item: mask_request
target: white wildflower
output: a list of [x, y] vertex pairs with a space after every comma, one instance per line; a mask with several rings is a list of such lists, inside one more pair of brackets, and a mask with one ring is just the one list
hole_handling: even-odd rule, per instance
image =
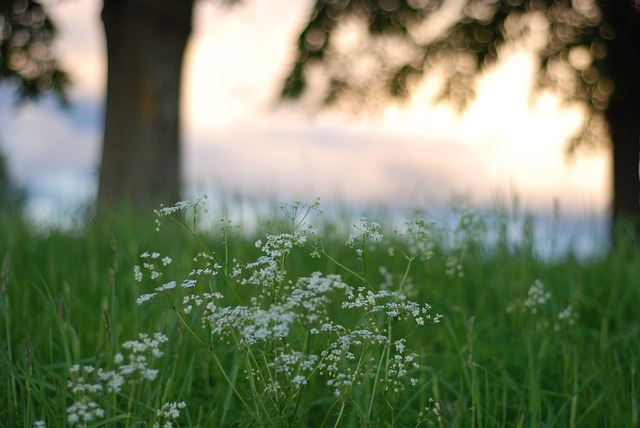
[[460, 278], [464, 277], [464, 269], [458, 258], [455, 256], [448, 256], [446, 263], [446, 272], [447, 276], [452, 279], [456, 277]]
[[181, 285], [182, 288], [188, 288], [195, 287], [196, 283], [197, 283], [196, 280], [188, 279], [187, 279], [183, 281]]
[[86, 425], [104, 417], [105, 413], [103, 409], [96, 403], [92, 401], [84, 402], [86, 401], [78, 401], [67, 409], [67, 420], [72, 426], [76, 425], [82, 427], [86, 426]]
[[558, 323], [556, 323], [555, 330], [559, 330], [562, 324], [570, 326], [574, 325], [578, 316], [577, 312], [571, 304], [570, 304], [560, 312], [557, 317], [558, 319]]
[[172, 281], [170, 282], [165, 284], [161, 286], [156, 288], [156, 291], [159, 292], [170, 290], [175, 288], [176, 286], [176, 281]]
[[186, 404], [183, 400], [182, 402], [169, 402], [162, 405], [161, 409], [157, 410], [156, 414], [158, 417], [162, 417], [176, 420], [180, 414], [180, 410], [186, 408]]
[[353, 224], [355, 232], [350, 234], [345, 244], [350, 247], [354, 247], [357, 241], [363, 244], [365, 241], [380, 242], [384, 236], [380, 232], [381, 228], [380, 224], [376, 222], [369, 222], [366, 216], [361, 218]]
[[551, 293], [546, 290], [546, 285], [539, 280], [536, 280], [533, 285], [529, 288], [528, 293], [528, 298], [522, 303], [525, 307], [530, 309], [531, 313], [534, 314], [538, 313], [539, 308], [548, 302], [551, 298]]
[[137, 305], [142, 305], [142, 304], [151, 300], [155, 297], [157, 293], [150, 293], [146, 294], [139, 296], [136, 300]]
[[292, 379], [292, 383], [298, 388], [300, 388], [303, 386], [307, 384], [307, 380], [306, 376], [302, 375], [297, 375]]

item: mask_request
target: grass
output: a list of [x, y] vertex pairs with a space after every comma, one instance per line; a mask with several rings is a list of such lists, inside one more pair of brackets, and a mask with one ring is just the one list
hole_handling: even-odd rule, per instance
[[[159, 233], [152, 217], [138, 221], [128, 217], [106, 228], [89, 228], [78, 232], [35, 231], [17, 220], [0, 224], [2, 266], [0, 312], [0, 426], [82, 426], [72, 415], [92, 414], [91, 426], [255, 426], [628, 427], [639, 426], [640, 356], [640, 251], [631, 234], [622, 234], [615, 251], [586, 261], [567, 256], [547, 262], [536, 256], [529, 222], [520, 230], [504, 227], [505, 213], [488, 216], [459, 210], [457, 224], [450, 231], [421, 216], [406, 225], [387, 226], [388, 218], [355, 222], [344, 218], [327, 220], [315, 216], [315, 205], [286, 205], [279, 216], [261, 221], [262, 226], [250, 234], [226, 221], [204, 231], [184, 212], [195, 209], [193, 204], [175, 212], [165, 212]], [[425, 309], [420, 313], [425, 325], [416, 322], [414, 303]], [[138, 297], [155, 292], [159, 294], [139, 305]], [[187, 279], [198, 280], [194, 288], [179, 287]], [[515, 246], [508, 232], [524, 237]], [[201, 224], [208, 214], [197, 204]], [[202, 271], [190, 277], [191, 270], [210, 268], [217, 273]], [[177, 286], [155, 291], [175, 279]], [[138, 265], [142, 281], [133, 278]], [[318, 225], [317, 235], [307, 225]], [[163, 274], [156, 281], [153, 271]]]

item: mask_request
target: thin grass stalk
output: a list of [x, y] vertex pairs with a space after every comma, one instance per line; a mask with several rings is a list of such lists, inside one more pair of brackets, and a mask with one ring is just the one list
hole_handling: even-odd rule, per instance
[[471, 373], [470, 378], [471, 376], [470, 392], [471, 394], [472, 428], [476, 426], [482, 427], [481, 418], [482, 420], [482, 407], [478, 395], [477, 377], [476, 375], [477, 371], [473, 355], [473, 332], [474, 316], [468, 319], [466, 327], [467, 343], [467, 368]]
[[[374, 379], [373, 387], [371, 392], [371, 396], [368, 408], [366, 415], [367, 419], [370, 419], [372, 412], [376, 395], [380, 380], [380, 375], [382, 367], [383, 362], [385, 363], [385, 367], [388, 367], [389, 361], [389, 345], [391, 342], [391, 326], [392, 325], [388, 324], [387, 333], [387, 346], [382, 350], [376, 371], [376, 375]], [[388, 372], [385, 370], [385, 374]]]
[[[222, 413], [220, 419], [219, 426], [224, 426], [226, 417], [230, 406], [232, 396], [234, 392], [234, 388], [228, 386], [223, 403]], [[238, 352], [237, 348], [234, 348], [233, 353], [233, 357], [232, 359], [233, 363], [232, 367], [230, 371], [230, 379], [233, 384], [235, 384], [237, 377], [239, 365], [238, 364]]]
[[573, 372], [572, 395], [571, 399], [570, 414], [569, 422], [570, 428], [575, 428], [578, 409], [578, 400], [579, 394], [578, 381], [579, 377], [578, 373], [578, 360], [574, 349], [572, 353], [572, 357], [573, 365], [572, 363]]
[[[305, 384], [299, 390], [297, 399], [290, 425], [288, 426], [291, 428], [296, 420], [298, 412], [305, 388]], [[309, 355], [310, 339], [310, 333], [308, 329], [305, 335], [304, 353], [305, 357]], [[316, 370], [317, 366], [313, 371], [308, 377], [310, 378]]]
[[[227, 373], [212, 347], [208, 347], [213, 358], [213, 359], [226, 381], [245, 408], [249, 413], [254, 420], [258, 420], [256, 413], [253, 412], [242, 396], [237, 390], [233, 381], [228, 377]], [[207, 347], [207, 346], [197, 334], [193, 331], [179, 311], [174, 310], [183, 326], [184, 325], [187, 330], [203, 347]]]
[[[13, 357], [11, 327], [11, 308], [9, 296], [7, 290], [9, 283], [9, 253], [6, 252], [3, 259], [0, 282], [0, 295], [1, 299], [0, 306], [1, 313], [4, 320], [7, 355], [6, 362], [13, 364]], [[17, 394], [15, 389], [17, 380], [14, 371], [9, 369], [9, 383], [7, 386], [7, 406], [17, 411], [18, 405], [18, 401]], [[4, 367], [10, 367], [8, 364]]]
[[637, 395], [636, 386], [637, 373], [637, 369], [636, 357], [632, 355], [631, 360], [631, 410], [632, 408], [631, 417], [631, 426], [639, 426], [638, 400], [640, 399]]
[[338, 415], [338, 416], [334, 425], [334, 428], [336, 428], [338, 427], [343, 414], [346, 404], [347, 399], [343, 398], [339, 400], [342, 402], [341, 405]]
[[538, 426], [538, 412], [540, 408], [540, 399], [539, 376], [537, 356], [533, 349], [533, 346], [528, 335], [527, 338], [528, 372], [527, 376], [528, 380], [528, 402], [529, 422], [530, 426]]
[[[260, 416], [261, 408], [263, 409], [266, 416], [270, 418], [270, 412], [266, 409], [263, 401], [258, 399], [259, 395], [258, 391], [256, 387], [256, 382], [253, 367], [256, 367], [256, 372], [257, 370], [259, 376], [262, 376], [262, 374], [258, 367], [258, 364], [256, 358], [250, 350], [247, 350], [245, 357], [245, 361], [247, 361], [247, 367], [246, 369], [248, 378], [251, 391], [255, 399], [253, 400], [255, 408], [254, 416], [254, 420], [260, 421]], [[224, 375], [226, 379], [227, 377], [226, 371]], [[221, 365], [219, 369], [224, 370]]]

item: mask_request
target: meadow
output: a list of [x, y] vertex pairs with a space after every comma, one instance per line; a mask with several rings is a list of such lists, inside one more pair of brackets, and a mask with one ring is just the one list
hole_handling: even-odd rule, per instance
[[141, 426], [174, 427], [383, 427], [640, 427], [640, 251], [633, 234], [620, 232], [614, 251], [579, 259], [568, 253], [550, 260], [538, 256], [530, 222], [524, 214], [502, 209], [483, 214], [467, 209], [457, 209], [451, 226], [434, 223], [427, 213], [411, 213], [402, 221], [374, 217], [322, 216], [318, 202], [281, 204], [250, 228], [208, 213], [206, 198], [161, 209], [143, 219], [123, 214], [118, 221], [69, 231], [34, 229], [20, 220], [5, 217], [0, 224], [2, 269], [0, 296], [0, 427]]

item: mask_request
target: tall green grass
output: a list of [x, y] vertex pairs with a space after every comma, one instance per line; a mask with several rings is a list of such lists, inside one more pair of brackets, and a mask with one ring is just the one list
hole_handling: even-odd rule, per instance
[[[392, 224], [391, 218], [369, 219], [363, 235], [353, 228], [354, 218], [317, 218], [312, 209], [304, 220], [289, 204], [280, 215], [260, 221], [261, 227], [251, 234], [225, 220], [205, 231], [197, 226], [209, 216], [202, 210], [194, 227], [193, 217], [165, 216], [159, 233], [153, 217], [138, 220], [128, 216], [105, 227], [92, 226], [80, 231], [36, 231], [19, 221], [0, 225], [2, 267], [0, 305], [0, 426], [73, 426], [69, 409], [77, 402], [96, 402], [105, 412], [95, 417], [95, 426], [223, 426], [405, 426], [480, 427], [526, 426], [625, 427], [639, 426], [640, 387], [640, 251], [632, 233], [621, 234], [616, 249], [600, 257], [582, 261], [570, 255], [550, 261], [537, 257], [528, 221], [517, 233], [523, 237], [516, 246], [504, 226], [505, 212], [488, 217], [468, 210], [458, 211], [457, 224], [451, 229], [433, 223], [427, 215], [415, 215], [409, 224]], [[303, 373], [308, 381], [303, 388], [280, 389], [276, 395], [264, 391], [271, 375], [278, 379], [273, 358], [286, 347], [302, 346], [307, 355], [329, 349], [335, 336], [305, 336], [305, 325], [299, 325], [284, 339], [278, 339], [259, 349], [238, 345], [238, 335], [214, 336], [200, 323], [207, 310], [201, 306], [186, 314], [178, 288], [138, 306], [135, 300], [167, 281], [187, 279], [190, 271], [210, 259], [193, 260], [201, 252], [211, 253], [220, 267], [218, 276], [199, 279], [198, 292], [223, 291], [221, 306], [249, 305], [254, 296], [266, 307], [284, 297], [302, 277], [340, 275], [342, 283], [369, 291], [394, 290], [444, 316], [439, 323], [417, 326], [412, 322], [390, 322], [389, 312], [370, 318], [365, 308], [343, 309], [339, 289], [325, 309], [332, 320], [350, 328], [376, 325], [417, 353], [418, 369], [408, 373], [397, 393], [387, 391], [395, 348], [374, 343], [354, 353], [368, 373], [336, 396], [327, 369]], [[265, 293], [238, 282], [252, 274], [246, 264], [261, 260], [268, 235], [291, 234], [309, 224], [318, 225], [318, 237], [294, 244], [275, 268], [284, 280], [273, 284], [284, 287]], [[133, 374], [118, 391], [109, 391], [97, 371], [115, 373], [136, 357], [158, 373], [151, 380]], [[160, 282], [151, 281], [147, 268], [140, 283], [134, 279], [135, 266], [144, 266], [146, 252], [171, 257]], [[383, 223], [381, 241], [372, 238], [372, 221]], [[169, 341], [149, 344], [154, 332], [161, 332]], [[88, 387], [102, 383], [103, 389], [94, 394]], [[233, 269], [243, 265], [243, 274], [234, 278]], [[355, 367], [352, 361], [343, 360], [344, 367]], [[353, 232], [352, 245], [344, 245]], [[155, 345], [163, 354], [154, 356]], [[131, 349], [141, 345], [138, 355]]]

